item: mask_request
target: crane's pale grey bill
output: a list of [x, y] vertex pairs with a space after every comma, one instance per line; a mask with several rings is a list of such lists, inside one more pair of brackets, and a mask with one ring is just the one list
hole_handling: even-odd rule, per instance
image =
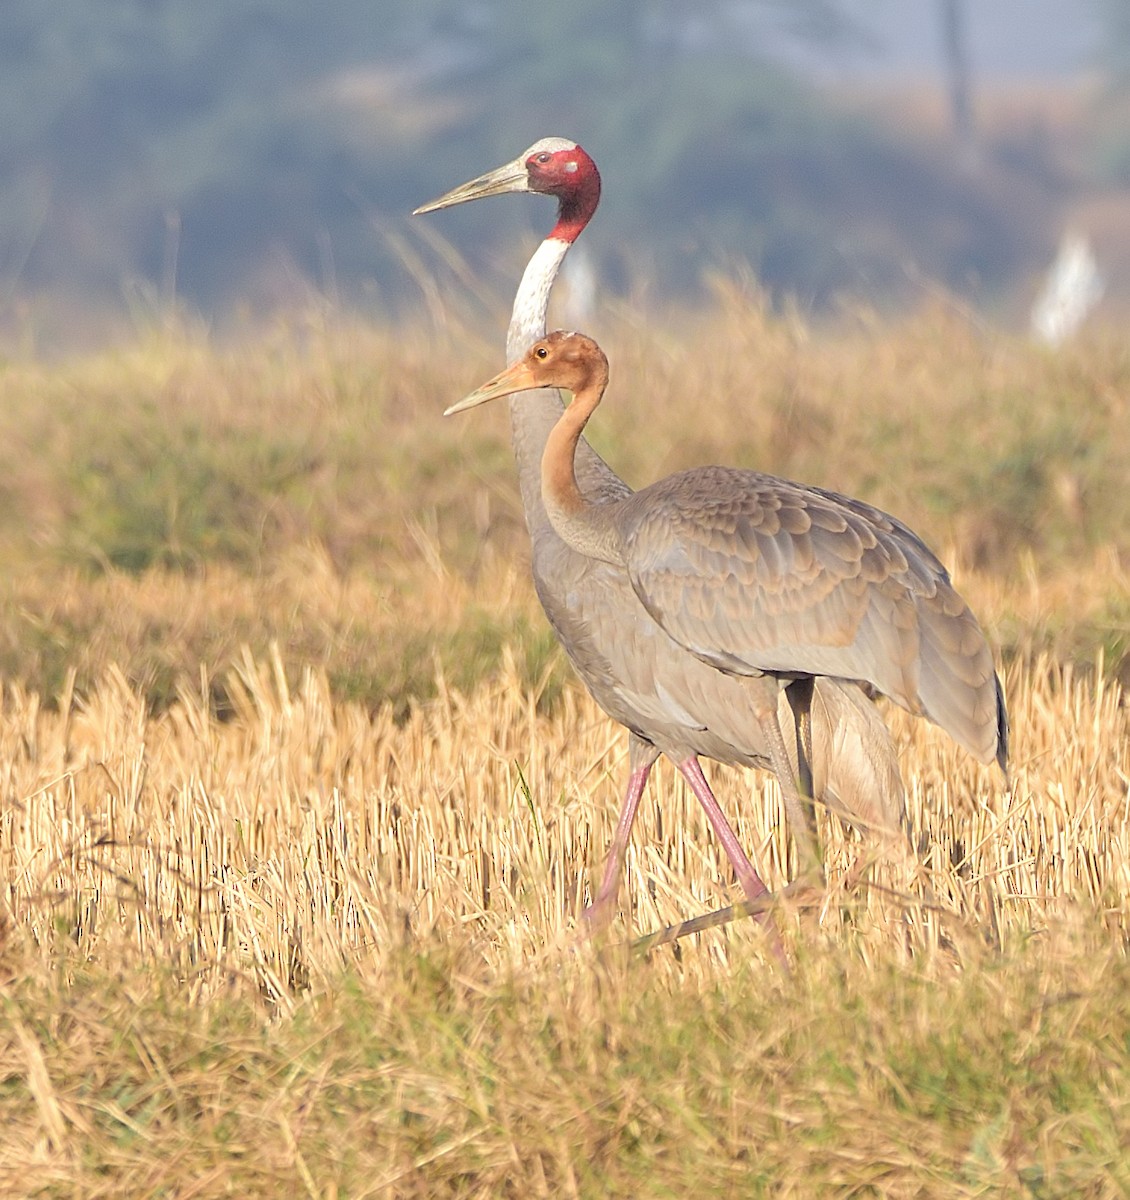
[[492, 400], [526, 390], [535, 389], [540, 386], [527, 364], [520, 361], [505, 370], [486, 383], [446, 409], [443, 415], [448, 416], [468, 410]]
[[529, 179], [524, 159], [519, 158], [456, 187], [438, 198], [415, 209], [412, 215], [419, 215], [482, 198], [507, 193], [529, 191]]

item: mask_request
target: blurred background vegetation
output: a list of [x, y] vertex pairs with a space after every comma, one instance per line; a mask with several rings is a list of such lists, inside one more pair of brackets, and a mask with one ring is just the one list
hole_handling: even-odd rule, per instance
[[[0, 5], [0, 386], [0, 675], [51, 698], [88, 689], [113, 662], [158, 705], [202, 681], [223, 707], [225, 671], [277, 643], [288, 669], [323, 668], [340, 694], [403, 711], [438, 687], [437, 672], [468, 688], [512, 654], [523, 677], [550, 700], [569, 676], [528, 585], [527, 544], [502, 413], [443, 423], [442, 407], [493, 372], [519, 267], [552, 218], [545, 198], [499, 201], [412, 221], [411, 208], [554, 132], [580, 139], [604, 170], [602, 211], [582, 242], [597, 286], [583, 322], [610, 351], [616, 391], [592, 436], [633, 485], [705, 460], [759, 467], [863, 496], [901, 515], [962, 572], [960, 584], [1006, 654], [1051, 653], [1130, 674], [1126, 412], [1130, 370], [1119, 322], [1130, 296], [1130, 1], [1106, 0], [1072, 10], [1094, 35], [1081, 72], [1020, 83], [982, 68], [968, 18], [1017, 7], [1012, 0], [973, 10], [958, 0], [714, 0], [530, 5], [513, 0], [342, 0], [317, 8], [291, 0], [107, 0], [100, 4]], [[1088, 234], [1106, 279], [1106, 318], [1054, 353], [1027, 340], [1027, 311], [1066, 228]], [[932, 71], [835, 73], [829, 63], [878, 61], [886, 32], [913, 11], [924, 21]]]
[[[881, 60], [883, 6], [842, 0], [702, 0], [691, 9], [667, 0], [529, 5], [518, 0], [339, 0], [317, 8], [291, 0], [201, 0], [189, 7], [160, 0], [60, 0], [46, 11], [32, 0], [8, 0], [0, 15], [0, 318], [10, 331], [48, 346], [101, 336], [113, 314], [145, 317], [178, 302], [221, 326], [232, 316], [301, 305], [314, 293], [383, 315], [419, 298], [412, 275], [429, 260], [406, 216], [416, 204], [551, 132], [578, 138], [605, 169], [607, 199], [586, 244], [606, 291], [696, 295], [705, 269], [747, 262], [765, 287], [821, 311], [846, 294], [891, 308], [921, 294], [922, 279], [959, 292], [1006, 319], [1025, 309], [1066, 225], [1081, 222], [1104, 253], [1130, 263], [1122, 188], [1130, 179], [1130, 7], [1125, 0], [1093, 0], [1062, 20], [1087, 23], [1096, 34], [1086, 73], [1025, 89], [979, 73], [973, 46], [971, 118], [950, 111], [954, 83], [970, 88], [969, 53], [946, 59], [945, 23], [964, 14], [961, 0], [914, 0], [937, 23], [938, 63], [950, 61], [950, 92], [943, 71], [875, 85], [864, 72], [838, 82], [810, 66], [842, 53]], [[515, 223], [474, 205], [438, 226], [471, 248], [471, 269], [485, 279], [515, 261]], [[1113, 270], [1107, 297], [1117, 303], [1122, 285]]]
[[[158, 707], [187, 686], [227, 711], [229, 675], [249, 654], [264, 662], [274, 646], [296, 680], [306, 667], [325, 672], [336, 695], [404, 714], [446, 682], [469, 690], [511, 657], [524, 684], [551, 705], [571, 676], [530, 587], [527, 538], [511, 457], [505, 407], [444, 421], [442, 408], [496, 371], [500, 350], [479, 320], [460, 322], [456, 305], [441, 330], [420, 319], [394, 327], [329, 313], [222, 346], [198, 327], [177, 327], [63, 364], [10, 362], [0, 369], [0, 677], [53, 700], [90, 692], [112, 663]], [[822, 331], [772, 307], [754, 287], [718, 280], [711, 301], [643, 323], [630, 313], [600, 313], [600, 338], [616, 367], [612, 391], [591, 431], [596, 446], [634, 487], [685, 467], [712, 461], [763, 469], [866, 498], [907, 521], [945, 560], [1005, 661], [1045, 655], [1130, 679], [1130, 438], [1130, 352], [1116, 332], [1096, 331], [1055, 352], [986, 327], [942, 302], [895, 321], [862, 309]]]

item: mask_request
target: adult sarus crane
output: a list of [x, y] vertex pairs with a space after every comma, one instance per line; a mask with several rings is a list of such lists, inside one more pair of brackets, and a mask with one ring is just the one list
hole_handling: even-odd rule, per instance
[[[797, 758], [802, 787], [849, 816], [880, 827], [895, 828], [903, 817], [903, 785], [889, 733], [874, 707], [854, 682], [821, 677], [810, 696], [805, 681], [787, 687], [775, 705], [796, 715], [796, 740], [782, 747], [777, 714], [764, 711], [764, 687], [721, 663], [705, 661], [674, 639], [642, 604], [624, 567], [583, 555], [565, 543], [554, 530], [541, 497], [540, 462], [547, 439], [563, 410], [557, 392], [545, 389], [510, 400], [511, 428], [531, 546], [535, 588], [552, 627], [596, 703], [629, 730], [630, 778], [601, 884], [586, 915], [592, 928], [603, 926], [611, 917], [631, 828], [650, 770], [661, 752], [676, 764], [704, 809], [748, 898], [758, 900], [766, 892], [708, 785], [699, 762], [700, 755], [728, 764], [774, 768], [778, 777], [802, 873], [819, 872], [819, 858], [794, 776], [793, 757]], [[514, 161], [469, 182], [416, 209], [418, 214], [505, 192], [539, 192], [559, 199], [557, 224], [531, 257], [517, 291], [507, 337], [507, 361], [517, 362], [544, 333], [549, 294], [564, 257], [595, 212], [600, 196], [600, 177], [591, 158], [572, 141], [552, 137], [537, 142]], [[576, 479], [587, 501], [602, 504], [624, 501], [632, 491], [581, 437], [576, 450]], [[998, 721], [971, 741], [950, 730], [981, 759], [989, 762], [998, 752]], [[938, 576], [946, 573], [930, 556]]]

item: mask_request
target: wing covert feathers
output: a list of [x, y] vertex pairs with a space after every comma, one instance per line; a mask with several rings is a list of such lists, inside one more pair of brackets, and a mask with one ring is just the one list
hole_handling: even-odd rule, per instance
[[984, 635], [938, 559], [906, 526], [874, 507], [829, 492], [748, 471], [713, 466], [671, 476], [621, 502], [625, 564], [634, 590], [647, 610], [672, 638], [712, 665], [737, 674], [812, 674], [867, 681], [910, 711], [934, 720], [983, 763], [1004, 756], [1007, 731], [999, 685]]

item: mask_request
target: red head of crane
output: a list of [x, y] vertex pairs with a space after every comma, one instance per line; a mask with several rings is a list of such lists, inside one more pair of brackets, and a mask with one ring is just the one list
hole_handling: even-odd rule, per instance
[[594, 214], [600, 199], [601, 180], [595, 162], [580, 146], [565, 139], [552, 137], [540, 140], [516, 159], [453, 189], [440, 198], [416, 209], [414, 216], [484, 197], [516, 192], [530, 192], [555, 196], [560, 202], [558, 218], [549, 238], [569, 244], [575, 241]]

